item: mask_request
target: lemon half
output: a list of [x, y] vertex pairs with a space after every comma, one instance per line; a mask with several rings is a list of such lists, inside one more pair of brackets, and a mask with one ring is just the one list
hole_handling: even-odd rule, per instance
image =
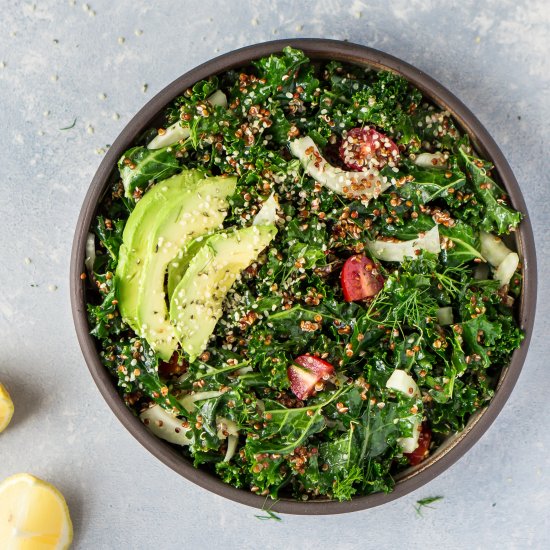
[[66, 502], [62, 494], [53, 486], [29, 474], [18, 474], [4, 480], [0, 485], [0, 540], [7, 550], [63, 550], [68, 549], [72, 541], [73, 533], [72, 524]]
[[13, 415], [14, 410], [14, 406], [10, 396], [5, 387], [0, 383], [0, 433], [7, 427], [10, 422]]

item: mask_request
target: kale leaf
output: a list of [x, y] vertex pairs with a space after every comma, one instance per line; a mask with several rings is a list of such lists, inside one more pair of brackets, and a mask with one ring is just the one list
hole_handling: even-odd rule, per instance
[[485, 261], [480, 251], [481, 246], [478, 232], [471, 226], [457, 220], [452, 226], [447, 227], [443, 225], [439, 226], [439, 231], [447, 240], [445, 248], [442, 251], [442, 261], [445, 265], [453, 267], [458, 266], [476, 259]]
[[118, 166], [124, 187], [126, 196], [130, 198], [139, 198], [151, 183], [164, 179], [174, 174], [182, 168], [175, 153], [177, 149], [174, 147], [170, 147], [154, 150], [147, 149], [146, 147], [139, 146], [128, 150], [123, 155], [118, 162]]
[[471, 182], [475, 189], [476, 196], [485, 206], [484, 213], [484, 217], [481, 221], [480, 229], [501, 235], [507, 233], [516, 228], [522, 218], [521, 213], [515, 211], [507, 205], [507, 198], [505, 192], [489, 175], [493, 167], [491, 164], [466, 152], [466, 146], [464, 145], [459, 148], [461, 159], [469, 176]]

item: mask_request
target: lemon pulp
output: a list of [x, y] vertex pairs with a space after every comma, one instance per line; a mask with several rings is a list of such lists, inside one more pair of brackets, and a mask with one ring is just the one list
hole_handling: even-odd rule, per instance
[[72, 525], [67, 504], [62, 494], [52, 485], [40, 479], [28, 474], [18, 474], [4, 480], [0, 486], [0, 541], [8, 545], [2, 548], [9, 550], [64, 550], [70, 547], [72, 539]]

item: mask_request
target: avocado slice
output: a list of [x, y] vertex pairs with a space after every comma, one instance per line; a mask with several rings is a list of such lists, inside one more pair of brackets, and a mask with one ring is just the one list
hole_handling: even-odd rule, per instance
[[164, 283], [168, 264], [178, 255], [178, 251], [187, 245], [192, 239], [218, 229], [227, 214], [228, 206], [227, 198], [235, 191], [236, 178], [213, 177], [202, 180], [193, 190], [187, 190], [173, 201], [173, 205], [164, 208], [155, 228], [150, 234], [143, 271], [139, 282], [138, 293], [137, 322], [140, 334], [163, 359], [168, 360], [177, 346], [177, 340], [170, 322], [165, 297]]
[[170, 301], [175, 289], [181, 280], [188, 266], [190, 261], [195, 255], [201, 247], [205, 244], [206, 240], [204, 236], [200, 236], [189, 243], [186, 247], [181, 249], [176, 257], [172, 259], [168, 267], [167, 288], [168, 300]]
[[[200, 247], [204, 245], [204, 238], [201, 236], [190, 243], [186, 248], [181, 250], [177, 257], [169, 264], [168, 270], [167, 289], [169, 302], [170, 301], [174, 290], [181, 280], [186, 270], [191, 259], [197, 252]], [[273, 192], [263, 203], [259, 211], [253, 219], [252, 225], [274, 225], [278, 219], [277, 210], [280, 207], [278, 201]]]
[[[237, 178], [205, 178], [202, 170], [188, 170], [159, 183], [150, 189], [137, 204], [126, 223], [115, 277], [116, 293], [122, 317], [139, 335], [146, 338], [163, 359], [168, 359], [177, 344], [169, 323], [163, 288], [167, 263], [178, 254], [179, 248], [186, 245], [187, 241], [201, 234], [209, 233], [220, 225], [226, 215], [227, 205], [226, 197], [234, 192]], [[147, 298], [148, 288], [151, 293], [150, 302]]]
[[196, 170], [187, 170], [157, 184], [144, 194], [142, 198], [136, 205], [128, 219], [123, 232], [123, 241], [119, 253], [119, 259], [115, 275], [115, 283], [118, 303], [123, 319], [137, 332], [137, 288], [141, 271], [145, 262], [145, 257], [149, 235], [153, 231], [164, 208], [173, 204], [173, 200], [185, 190], [192, 189], [204, 178], [204, 172]]
[[174, 331], [184, 351], [187, 351], [191, 362], [206, 349], [209, 339], [222, 313], [222, 303], [231, 287], [241, 272], [253, 262], [274, 237], [277, 231], [274, 225], [254, 226], [234, 231], [215, 234], [207, 238], [205, 243], [191, 260], [181, 280], [173, 292], [170, 304], [170, 317], [174, 327]]

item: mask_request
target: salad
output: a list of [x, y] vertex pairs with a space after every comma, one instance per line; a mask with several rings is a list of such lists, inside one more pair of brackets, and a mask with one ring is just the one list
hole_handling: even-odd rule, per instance
[[436, 107], [398, 74], [336, 62], [311, 62], [301, 51], [287, 47], [280, 53], [198, 83], [167, 107], [164, 127], [148, 130], [118, 162], [119, 176], [100, 205], [87, 243], [88, 315], [103, 363], [117, 381], [123, 400], [155, 435], [180, 448], [183, 456], [236, 487], [274, 498], [349, 500], [352, 496], [392, 490], [396, 474], [425, 460], [448, 436], [463, 429], [471, 415], [489, 404], [501, 372], [524, 337], [514, 317], [514, 300], [520, 295], [522, 279], [519, 256], [500, 239], [517, 228], [522, 215], [512, 209], [487, 160], [480, 159], [449, 113]]

